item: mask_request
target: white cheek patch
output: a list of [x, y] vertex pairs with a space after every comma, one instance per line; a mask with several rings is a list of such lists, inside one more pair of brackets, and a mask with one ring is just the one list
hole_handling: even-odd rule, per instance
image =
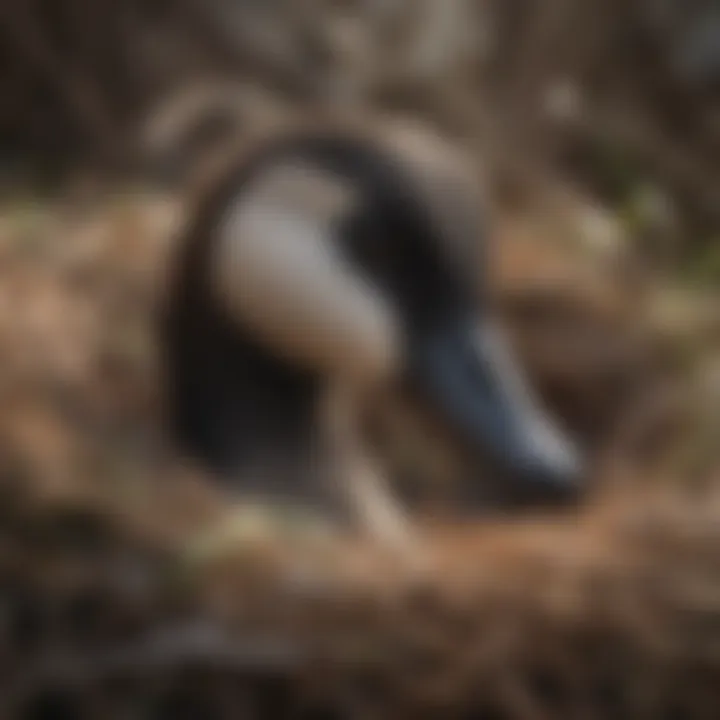
[[270, 348], [281, 355], [315, 369], [360, 381], [380, 378], [392, 373], [398, 362], [398, 333], [394, 317], [380, 293], [345, 264], [337, 252], [331, 234], [331, 222], [349, 209], [353, 195], [331, 178], [325, 177], [316, 170], [299, 166], [275, 167], [233, 206], [221, 228], [215, 270], [216, 285], [221, 299], [239, 323], [252, 332]]

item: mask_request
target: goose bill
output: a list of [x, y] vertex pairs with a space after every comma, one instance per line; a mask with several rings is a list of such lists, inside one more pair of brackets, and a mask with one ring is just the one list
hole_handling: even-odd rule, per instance
[[573, 500], [577, 497], [582, 469], [578, 451], [551, 419], [533, 395], [498, 328], [488, 323], [479, 326], [469, 322], [443, 323], [443, 329], [430, 334], [417, 353], [415, 376], [422, 394], [456, 431], [512, 482], [505, 488], [515, 501], [552, 502]]

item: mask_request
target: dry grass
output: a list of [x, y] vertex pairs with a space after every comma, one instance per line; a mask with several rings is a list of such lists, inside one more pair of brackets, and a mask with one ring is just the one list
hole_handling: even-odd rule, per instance
[[[316, 540], [289, 544], [247, 535], [198, 555], [199, 541], [225, 508], [199, 475], [180, 465], [160, 438], [151, 314], [161, 290], [169, 229], [178, 220], [171, 202], [128, 196], [104, 201], [91, 211], [45, 206], [4, 209], [1, 233], [0, 358], [3, 367], [0, 424], [0, 472], [4, 496], [0, 559], [10, 617], [28, 603], [32, 632], [14, 629], [6, 708], [10, 716], [59, 686], [65, 703], [94, 717], [112, 717], [122, 704], [113, 693], [116, 681], [132, 682], [130, 696], [147, 708], [184, 697], [188, 681], [179, 668], [188, 654], [206, 674], [195, 691], [204, 713], [236, 718], [241, 701], [228, 689], [241, 687], [256, 717], [277, 717], [262, 706], [274, 692], [261, 683], [279, 674], [286, 712], [305, 704], [327, 708], [334, 718], [375, 712], [382, 717], [417, 717], [420, 708], [444, 717], [465, 713], [509, 718], [592, 717], [714, 717], [720, 701], [713, 679], [720, 670], [715, 619], [720, 602], [718, 499], [712, 476], [713, 453], [697, 466], [676, 459], [671, 473], [702, 485], [659, 484], [682, 433], [697, 441], [699, 424], [684, 419], [654, 438], [641, 460], [619, 457], [597, 472], [649, 477], [601, 492], [577, 516], [509, 519], [479, 526], [428, 526], [423, 565], [406, 564], [371, 547]], [[541, 307], [546, 333], [553, 316], [568, 340], [582, 328], [585, 339], [571, 358], [542, 357], [542, 332], [521, 346], [535, 377], [555, 404], [579, 420], [600, 456], [621, 452], [613, 442], [627, 408], [623, 397], [608, 390], [625, 369], [623, 393], [646, 382], [650, 367], [644, 337], [627, 333], [627, 315], [594, 293], [578, 293], [585, 282], [529, 289], [525, 304], [522, 297], [525, 249], [507, 237], [500, 250], [510, 273], [504, 296], [521, 339], [527, 332], [526, 306]], [[86, 600], [99, 616], [75, 628], [67, 613]], [[613, 339], [623, 352], [600, 354], [584, 346], [591, 325], [596, 348]], [[186, 636], [181, 629], [188, 612], [208, 623]], [[570, 278], [564, 248], [555, 263]]]

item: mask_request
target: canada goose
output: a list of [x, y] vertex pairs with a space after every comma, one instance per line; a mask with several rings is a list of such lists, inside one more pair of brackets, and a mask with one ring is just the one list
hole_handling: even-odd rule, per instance
[[[185, 451], [248, 494], [306, 497], [314, 486], [318, 502], [328, 496], [310, 475], [335, 472], [336, 486], [375, 531], [392, 532], [405, 523], [403, 513], [353, 433], [363, 404], [392, 384], [403, 383], [419, 393], [456, 432], [507, 478], [505, 497], [524, 502], [555, 502], [578, 497], [580, 465], [577, 453], [535, 401], [484, 304], [483, 272], [489, 271], [483, 251], [485, 227], [479, 185], [458, 151], [429, 131], [392, 123], [370, 130], [345, 122], [278, 130], [242, 156], [229, 156], [226, 169], [202, 197], [181, 243], [165, 319], [163, 341], [170, 419], [175, 437]], [[323, 459], [339, 447], [353, 460], [352, 480]]]

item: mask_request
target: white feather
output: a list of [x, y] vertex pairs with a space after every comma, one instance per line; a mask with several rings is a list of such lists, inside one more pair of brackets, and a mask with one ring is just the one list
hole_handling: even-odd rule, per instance
[[215, 270], [219, 295], [237, 320], [278, 353], [317, 369], [356, 381], [375, 380], [391, 373], [398, 365], [398, 335], [393, 314], [381, 294], [344, 262], [332, 238], [332, 222], [349, 209], [353, 201], [352, 192], [334, 179], [311, 167], [287, 164], [269, 169], [231, 208], [222, 226]]

